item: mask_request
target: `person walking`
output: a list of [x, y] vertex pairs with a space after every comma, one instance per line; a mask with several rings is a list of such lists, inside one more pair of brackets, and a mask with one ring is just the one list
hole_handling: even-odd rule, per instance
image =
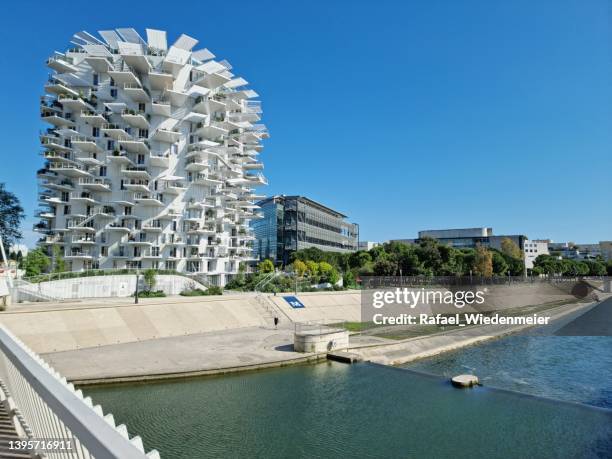
[[279, 318], [276, 316], [274, 316], [274, 325], [276, 330], [277, 328], [279, 322]]

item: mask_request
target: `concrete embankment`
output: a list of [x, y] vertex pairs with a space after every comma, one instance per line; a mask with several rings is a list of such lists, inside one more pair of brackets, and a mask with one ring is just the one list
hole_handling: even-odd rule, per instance
[[[362, 360], [389, 365], [398, 365], [433, 356], [511, 334], [523, 332], [535, 325], [483, 325], [452, 330], [432, 335], [408, 339], [394, 343], [390, 343], [353, 347], [350, 351], [360, 356]], [[575, 314], [589, 309], [593, 303], [573, 303], [552, 308], [536, 315], [550, 317], [551, 321], [559, 320], [570, 314]]]
[[[313, 357], [293, 352], [293, 322], [324, 320], [360, 321], [361, 293], [356, 291], [339, 292], [301, 293], [297, 295], [305, 308], [294, 309], [282, 295], [259, 298], [251, 294], [225, 295], [221, 297], [178, 297], [143, 299], [135, 306], [132, 299], [111, 299], [83, 300], [77, 303], [44, 303], [14, 305], [14, 309], [0, 313], [0, 321], [36, 352], [44, 355], [47, 360], [69, 379], [97, 381], [109, 378], [127, 379], [202, 374], [258, 368], [264, 366], [296, 363]], [[431, 337], [426, 350], [418, 340], [410, 344], [373, 337], [357, 337], [354, 341], [364, 359], [389, 363], [397, 363], [394, 353], [419, 357], [475, 342], [481, 339], [481, 335], [466, 339], [465, 334], [460, 338]], [[560, 295], [558, 290], [542, 284], [523, 285], [514, 293], [505, 286], [489, 286], [491, 295], [497, 294], [507, 307], [513, 307], [553, 302], [573, 297]], [[280, 316], [282, 326], [276, 331], [272, 325], [271, 314]], [[364, 347], [362, 345], [385, 342], [385, 347]]]

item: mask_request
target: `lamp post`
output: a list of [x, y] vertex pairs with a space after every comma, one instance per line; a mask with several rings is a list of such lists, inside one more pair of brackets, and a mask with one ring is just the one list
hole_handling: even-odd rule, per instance
[[139, 271], [137, 268], [136, 273], [136, 282], [135, 295], [134, 304], [138, 304], [139, 300], [138, 296], [139, 292]]

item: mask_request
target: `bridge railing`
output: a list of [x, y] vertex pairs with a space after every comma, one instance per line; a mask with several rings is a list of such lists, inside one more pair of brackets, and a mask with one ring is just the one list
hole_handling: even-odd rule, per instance
[[7, 400], [8, 407], [15, 407], [14, 419], [26, 424], [19, 429], [37, 445], [37, 441], [66, 441], [70, 448], [52, 454], [51, 457], [63, 457], [71, 459], [107, 458], [136, 459], [159, 459], [159, 453], [154, 450], [145, 455], [142, 439], [137, 436], [130, 438], [125, 425], [116, 426], [112, 414], [104, 415], [101, 407], [93, 404], [89, 397], [85, 397], [37, 355], [27, 347], [7, 329], [0, 325], [0, 373], [1, 387]]

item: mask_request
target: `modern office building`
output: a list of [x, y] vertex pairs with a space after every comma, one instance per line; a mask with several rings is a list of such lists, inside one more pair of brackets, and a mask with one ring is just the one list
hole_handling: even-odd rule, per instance
[[290, 254], [295, 251], [311, 247], [315, 247], [325, 251], [350, 252], [358, 250], [359, 229], [358, 224], [346, 222], [347, 216], [308, 198], [301, 196], [292, 196], [276, 195], [258, 202], [263, 218], [251, 222], [255, 238], [253, 256], [260, 260], [268, 258], [279, 264], [286, 264], [290, 262]]
[[493, 228], [485, 227], [477, 228], [448, 229], [436, 230], [427, 230], [419, 231], [417, 239], [396, 239], [392, 241], [407, 243], [418, 243], [420, 239], [427, 238], [432, 238], [456, 248], [474, 248], [480, 245], [486, 247], [497, 249], [501, 249], [501, 242], [505, 239], [509, 239], [516, 243], [521, 250], [523, 250], [525, 241], [527, 237], [523, 235], [493, 235]]
[[163, 268], [199, 274], [213, 284], [222, 285], [238, 271], [240, 262], [251, 260], [252, 240], [249, 223], [256, 215], [254, 187], [266, 184], [257, 158], [262, 149], [261, 140], [269, 135], [260, 121], [261, 108], [254, 90], [246, 89], [247, 81], [233, 74], [231, 65], [226, 60], [215, 60], [213, 54], [205, 48], [194, 50], [198, 40], [182, 34], [170, 47], [164, 31], [147, 29], [145, 41], [134, 28], [100, 31], [100, 38], [83, 31], [73, 35], [74, 47], [49, 58], [47, 64], [54, 72], [45, 86], [46, 95], [41, 98], [41, 119], [52, 126], [40, 135], [46, 165], [38, 171], [42, 222], [34, 226], [45, 235], [41, 242], [49, 247], [59, 245], [69, 269], [112, 268]]

